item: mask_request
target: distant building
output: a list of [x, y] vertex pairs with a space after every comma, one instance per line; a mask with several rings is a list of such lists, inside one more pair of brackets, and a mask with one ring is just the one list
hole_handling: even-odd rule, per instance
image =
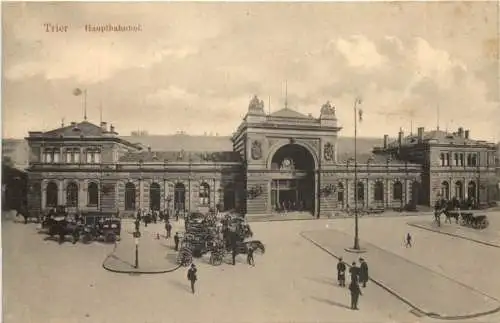
[[451, 133], [439, 130], [425, 131], [423, 127], [417, 129], [417, 134], [405, 136], [403, 132], [399, 132], [397, 140], [389, 143], [386, 135], [383, 147], [374, 148], [374, 152], [391, 156], [410, 162], [420, 164], [422, 168], [420, 196], [419, 204], [433, 205], [438, 197], [450, 198], [455, 197], [462, 199], [472, 198], [482, 204], [487, 204], [498, 199], [499, 193], [499, 180], [495, 173], [498, 163], [496, 144], [480, 140], [473, 140], [470, 135], [470, 131], [460, 127], [457, 132]]
[[[309, 213], [315, 217], [331, 215], [333, 211], [354, 208], [356, 196], [359, 209], [413, 207], [419, 203], [432, 203], [434, 194], [435, 173], [427, 171], [437, 167], [434, 154], [437, 150], [429, 148], [432, 154], [424, 152], [430, 144], [427, 139], [422, 139], [411, 154], [411, 139], [400, 134], [398, 149], [385, 138], [385, 146], [371, 151], [381, 140], [367, 141], [359, 137], [357, 160], [358, 179], [355, 183], [352, 139], [341, 138], [334, 107], [327, 103], [321, 107], [319, 119], [286, 108], [268, 115], [264, 111], [263, 102], [255, 96], [250, 102], [246, 116], [231, 138], [220, 136], [191, 136], [181, 133], [168, 137], [137, 134], [129, 137], [120, 137], [113, 127], [103, 122], [100, 126], [85, 121], [46, 132], [30, 132], [26, 139], [30, 146], [29, 175], [29, 208], [34, 211], [46, 210], [51, 207], [64, 204], [71, 210], [134, 213], [138, 208], [194, 210], [204, 211], [217, 208], [224, 210], [235, 209], [249, 216], [295, 210]], [[483, 155], [475, 160], [485, 167], [464, 168], [464, 189], [475, 178], [478, 187], [489, 186], [490, 172]], [[485, 142], [470, 148], [480, 154], [490, 150]], [[439, 166], [442, 173], [449, 170], [444, 166]], [[457, 183], [454, 176], [450, 181], [450, 185]], [[427, 164], [426, 160], [432, 161], [432, 168]]]

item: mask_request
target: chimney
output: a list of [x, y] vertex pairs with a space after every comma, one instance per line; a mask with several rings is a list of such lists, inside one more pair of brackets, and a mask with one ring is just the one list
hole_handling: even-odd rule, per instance
[[388, 135], [386, 134], [385, 133], [384, 138], [383, 145], [384, 149], [387, 149], [388, 147]]
[[102, 122], [100, 123], [101, 129], [103, 132], [107, 132], [107, 124], [106, 122]]
[[425, 128], [424, 127], [420, 127], [417, 129], [418, 141], [421, 142], [422, 142], [424, 138], [424, 132]]
[[109, 132], [114, 133], [115, 133], [115, 127], [111, 124], [110, 123], [110, 128]]
[[404, 133], [401, 127], [400, 130], [398, 134], [398, 142], [400, 146], [401, 146], [403, 139]]
[[458, 136], [462, 138], [463, 138], [464, 134], [464, 129], [461, 127], [459, 127], [458, 130]]
[[464, 134], [465, 138], [465, 139], [469, 139], [470, 134], [470, 130], [465, 130]]

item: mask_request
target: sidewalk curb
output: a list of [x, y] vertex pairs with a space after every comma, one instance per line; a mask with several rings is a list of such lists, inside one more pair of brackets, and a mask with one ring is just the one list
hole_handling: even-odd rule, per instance
[[[256, 223], [261, 222], [276, 222], [297, 221], [328, 220], [332, 220], [353, 219], [355, 215], [344, 215], [325, 217], [316, 218], [311, 216], [311, 218], [287, 218], [284, 216], [281, 218], [273, 218], [262, 216], [263, 217], [256, 216], [254, 217], [250, 215], [246, 217], [247, 222], [252, 223], [252, 222]], [[359, 216], [359, 219], [368, 218], [384, 218], [415, 217], [419, 217], [424, 216], [431, 215], [431, 213], [427, 214], [428, 213], [420, 213], [416, 214], [410, 213], [397, 213], [399, 214], [375, 215], [365, 215]]]
[[466, 236], [453, 233], [445, 232], [435, 229], [430, 228], [423, 225], [412, 223], [407, 223], [407, 225], [415, 227], [421, 229], [433, 232], [450, 236], [455, 237], [462, 239], [471, 241], [477, 243], [489, 246], [491, 247], [500, 248], [500, 245], [472, 238], [466, 237]]
[[[437, 313], [427, 311], [418, 307], [405, 297], [400, 295], [392, 289], [381, 282], [371, 277], [368, 279], [397, 298], [401, 301], [409, 306], [418, 313], [432, 318], [443, 320], [459, 320], [470, 319], [493, 314], [499, 312], [500, 312], [500, 306], [492, 310], [486, 312], [478, 313], [474, 313], [465, 315], [449, 316], [444, 316]], [[318, 243], [313, 239], [308, 237], [302, 232], [299, 234], [305, 239], [325, 252], [337, 259], [341, 258], [332, 252]], [[346, 263], [346, 265], [349, 269], [352, 266]]]
[[109, 259], [113, 257], [118, 258], [115, 254], [117, 244], [115, 243], [113, 250], [110, 254], [108, 254], [102, 264], [102, 267], [106, 270], [114, 273], [131, 274], [163, 274], [173, 272], [184, 266], [180, 265], [177, 265], [176, 267], [163, 270], [152, 270], [132, 269], [124, 270], [116, 269], [106, 265], [106, 263]]

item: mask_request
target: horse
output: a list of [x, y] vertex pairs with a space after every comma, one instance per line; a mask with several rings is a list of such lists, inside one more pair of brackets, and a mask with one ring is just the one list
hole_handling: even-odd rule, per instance
[[263, 254], [265, 253], [265, 247], [263, 243], [261, 241], [257, 240], [251, 240], [253, 241], [240, 242], [236, 244], [236, 253], [239, 254], [248, 254], [249, 249], [252, 248], [257, 252]]
[[59, 244], [62, 244], [65, 240], [65, 235], [71, 235], [73, 238], [73, 245], [79, 240], [83, 227], [79, 224], [67, 221], [66, 219], [58, 220], [48, 217], [42, 223], [42, 228], [48, 228], [48, 234], [51, 238], [54, 236], [59, 236]]
[[16, 219], [20, 214], [24, 219], [24, 224], [26, 224], [28, 223], [30, 219], [35, 219], [36, 223], [40, 221], [40, 217], [37, 214], [30, 212], [26, 206], [21, 206], [15, 209], [16, 213]]

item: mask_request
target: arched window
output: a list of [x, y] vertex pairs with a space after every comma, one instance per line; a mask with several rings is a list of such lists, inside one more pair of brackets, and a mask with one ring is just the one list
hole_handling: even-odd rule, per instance
[[344, 187], [342, 183], [338, 183], [337, 190], [337, 200], [338, 202], [343, 204], [344, 202]]
[[396, 181], [393, 185], [393, 200], [401, 201], [403, 198], [403, 187], [401, 182], [400, 181]]
[[375, 181], [374, 194], [374, 200], [377, 201], [384, 201], [384, 186], [382, 182], [381, 181], [377, 181], [376, 183]]
[[76, 183], [72, 182], [67, 185], [66, 192], [66, 205], [69, 207], [78, 207], [78, 186]]
[[357, 190], [356, 195], [357, 193], [357, 198], [358, 202], [363, 202], [364, 200], [365, 193], [364, 190], [364, 184], [362, 182], [358, 182], [357, 185]]
[[476, 199], [476, 191], [477, 191], [476, 187], [476, 183], [473, 181], [472, 181], [468, 183], [468, 197], [474, 200]]
[[153, 210], [160, 210], [161, 202], [161, 188], [159, 184], [157, 183], [152, 183], [150, 187], [150, 209]]
[[50, 182], [47, 184], [46, 191], [46, 206], [49, 207], [56, 207], [58, 204], [58, 188], [56, 183], [54, 182]]
[[88, 206], [98, 206], [99, 202], [99, 191], [98, 184], [94, 182], [92, 182], [88, 184], [87, 192], [88, 190]]
[[463, 199], [463, 185], [461, 181], [457, 181], [455, 184], [455, 197], [459, 199], [459, 200]]
[[441, 194], [442, 198], [447, 199], [449, 199], [450, 192], [449, 187], [449, 183], [447, 181], [443, 181], [441, 185]]
[[125, 185], [125, 210], [135, 210], [136, 206], [136, 189], [134, 184], [130, 182]]
[[200, 205], [205, 206], [211, 205], [210, 204], [210, 188], [208, 184], [204, 182], [200, 185], [199, 193]]

